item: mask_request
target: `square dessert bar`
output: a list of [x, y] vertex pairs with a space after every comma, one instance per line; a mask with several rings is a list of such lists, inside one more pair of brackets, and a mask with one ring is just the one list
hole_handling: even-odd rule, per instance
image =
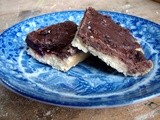
[[69, 21], [65, 21], [67, 22], [60, 23], [46, 27], [45, 28], [34, 31], [28, 34], [26, 38], [27, 50], [28, 54], [40, 62], [50, 65], [54, 68], [59, 69], [57, 70], [65, 71], [69, 70], [69, 69], [85, 59], [88, 55], [79, 50], [71, 45], [71, 43], [74, 37], [77, 30], [77, 25], [73, 22]]
[[104, 15], [101, 14], [94, 9], [90, 7], [85, 11], [85, 12], [84, 16], [81, 22], [75, 37], [71, 44], [75, 47], [76, 47], [86, 53], [89, 52], [93, 55], [98, 57], [108, 65], [109, 65], [118, 71], [126, 75], [136, 76], [143, 75], [149, 72], [151, 69], [153, 65], [151, 60], [146, 60], [145, 55], [144, 57], [143, 51], [140, 45], [137, 41], [131, 34], [128, 30], [115, 23], [111, 18], [110, 16]]

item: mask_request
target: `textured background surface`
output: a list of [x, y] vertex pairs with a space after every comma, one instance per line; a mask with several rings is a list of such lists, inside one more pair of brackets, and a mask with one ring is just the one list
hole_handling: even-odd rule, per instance
[[[9, 120], [17, 120], [21, 119], [25, 120], [29, 119], [38, 120], [46, 120], [51, 119], [56, 120], [86, 120], [90, 119], [95, 120], [108, 120], [112, 119], [116, 120], [125, 119], [123, 120], [134, 119], [140, 120], [149, 119], [153, 119], [158, 120], [160, 116], [160, 101], [159, 97], [150, 100], [145, 102], [124, 107], [117, 108], [103, 109], [92, 109], [88, 110], [84, 109], [75, 109], [65, 108], [47, 105], [29, 100], [13, 93], [8, 90], [0, 85], [0, 119]], [[56, 11], [68, 10], [77, 9], [83, 9], [89, 6], [95, 7], [97, 9], [121, 12], [138, 16], [160, 23], [160, 4], [149, 0], [123, 0], [119, 1], [115, 0], [99, 0], [97, 3], [97, 0], [71, 0], [66, 2], [66, 0], [28, 0], [27, 2], [23, 0], [0, 0], [0, 32], [1, 32], [10, 26], [26, 18], [45, 13]]]

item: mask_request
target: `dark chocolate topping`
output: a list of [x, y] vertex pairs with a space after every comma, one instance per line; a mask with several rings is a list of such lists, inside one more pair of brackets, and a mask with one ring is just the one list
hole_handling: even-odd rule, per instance
[[45, 28], [34, 31], [28, 34], [26, 40], [27, 45], [37, 52], [38, 54], [43, 55], [47, 53], [51, 53], [56, 55], [62, 58], [69, 55], [76, 53], [78, 50], [78, 49], [71, 46], [71, 43], [74, 37], [77, 30], [77, 26], [74, 22], [68, 21], [65, 22], [52, 25]]
[[[119, 23], [115, 23], [109, 16], [103, 15], [99, 13], [95, 10], [92, 8], [88, 8], [85, 13], [80, 25], [79, 31], [78, 31], [77, 35], [84, 43], [105, 54], [109, 54], [113, 56], [117, 56], [120, 60], [127, 64], [131, 67], [131, 69], [139, 62], [146, 64], [148, 64], [148, 68], [152, 66], [152, 65], [150, 62], [146, 61], [147, 62], [142, 62], [146, 60], [142, 52], [135, 49], [139, 49], [140, 47], [139, 43], [136, 40], [130, 33], [129, 30], [126, 29], [120, 26]], [[142, 67], [147, 65], [142, 65], [138, 67]]]

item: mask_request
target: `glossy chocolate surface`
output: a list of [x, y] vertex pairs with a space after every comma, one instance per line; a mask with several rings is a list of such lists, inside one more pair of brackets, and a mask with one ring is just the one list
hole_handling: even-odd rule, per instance
[[37, 52], [38, 54], [43, 56], [44, 55], [47, 53], [48, 54], [54, 54], [62, 58], [63, 58], [76, 53], [78, 50], [78, 49], [71, 46], [71, 43], [74, 37], [77, 30], [77, 25], [73, 22], [69, 21], [65, 21], [67, 22], [60, 23], [46, 27], [42, 29], [39, 29], [28, 34], [26, 40], [27, 46], [31, 48]]

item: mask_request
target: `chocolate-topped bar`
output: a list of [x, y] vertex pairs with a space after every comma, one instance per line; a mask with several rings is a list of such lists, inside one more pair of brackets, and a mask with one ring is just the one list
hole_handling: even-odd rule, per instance
[[[47, 53], [52, 53], [62, 58], [68, 55], [74, 54], [75, 53], [79, 51], [77, 48], [73, 48], [71, 45], [71, 41], [73, 40], [75, 33], [77, 30], [77, 25], [74, 23], [70, 21], [67, 21], [63, 23], [57, 23], [59, 24], [49, 26], [43, 29], [40, 29], [36, 31], [29, 33], [26, 39], [27, 46], [28, 46], [36, 51], [37, 53], [38, 54], [42, 56], [46, 54]], [[66, 50], [68, 49], [72, 49], [70, 51]]]
[[86, 54], [74, 47], [72, 47], [71, 43], [74, 37], [77, 30], [77, 26], [74, 22], [68, 21], [65, 22], [56, 24], [46, 27], [42, 29], [39, 29], [28, 34], [26, 38], [26, 43], [28, 47], [28, 54], [29, 54], [33, 57], [39, 61], [50, 65], [55, 68], [59, 70], [66, 71], [70, 69], [70, 68], [86, 58], [87, 56]]
[[114, 68], [118, 71], [123, 73], [126, 75], [136, 76], [143, 75], [149, 72], [151, 69], [153, 65], [151, 60], [146, 60], [145, 55], [144, 57], [143, 51], [140, 45], [137, 41], [131, 34], [128, 30], [115, 23], [111, 18], [110, 16], [100, 14], [94, 9], [90, 7], [85, 11], [85, 12], [84, 16], [80, 24], [79, 28], [73, 41], [72, 40], [72, 45], [85, 52], [89, 52], [95, 56], [97, 56], [108, 65], [109, 65]]

